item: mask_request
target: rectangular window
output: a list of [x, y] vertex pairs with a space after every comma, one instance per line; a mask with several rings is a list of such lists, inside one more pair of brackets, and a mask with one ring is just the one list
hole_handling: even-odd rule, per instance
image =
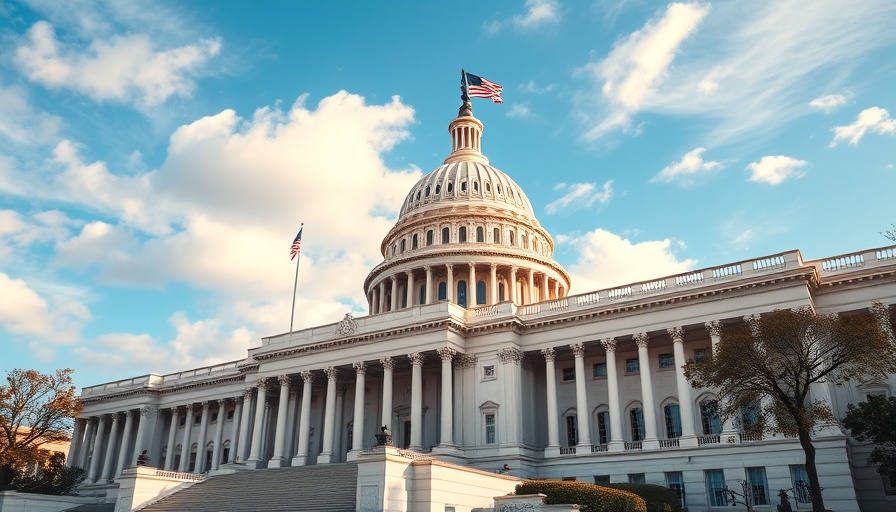
[[577, 419], [575, 415], [566, 416], [567, 443], [567, 446], [570, 447], [576, 446], [578, 441], [577, 436]]
[[752, 467], [747, 469], [748, 484], [752, 497], [753, 505], [769, 505], [768, 487], [765, 468], [763, 467]]
[[485, 365], [482, 367], [483, 373], [483, 380], [491, 380], [496, 378], [495, 373], [495, 365]]
[[728, 498], [725, 489], [725, 480], [723, 470], [704, 470], [706, 486], [706, 490], [710, 506], [716, 507], [719, 506], [728, 506]]
[[607, 368], [606, 363], [597, 363], [593, 365], [593, 378], [605, 378], [607, 375]]
[[808, 481], [808, 476], [806, 472], [805, 465], [799, 464], [801, 465], [790, 465], [790, 470], [793, 488], [793, 494], [798, 506], [803, 505], [811, 504], [811, 499]]
[[485, 440], [486, 444], [494, 444], [496, 437], [496, 427], [495, 414], [485, 414]]
[[639, 373], [639, 358], [631, 358], [626, 360], [626, 373]]
[[707, 353], [707, 349], [705, 348], [699, 348], [694, 350], [694, 361], [700, 363], [698, 362], [702, 362], [706, 360]]
[[665, 472], [666, 486], [674, 492], [675, 492], [678, 497], [681, 506], [685, 508], [685, 489], [682, 474], [679, 470], [674, 472]]
[[610, 484], [610, 475], [595, 475], [593, 476], [594, 480], [594, 484], [599, 485], [606, 485]]
[[675, 367], [674, 356], [673, 354], [659, 354], [659, 369], [672, 369]]
[[562, 377], [564, 382], [575, 382], [575, 368], [562, 368]]
[[633, 484], [646, 484], [645, 473], [634, 473], [632, 474], [628, 474], [628, 483]]

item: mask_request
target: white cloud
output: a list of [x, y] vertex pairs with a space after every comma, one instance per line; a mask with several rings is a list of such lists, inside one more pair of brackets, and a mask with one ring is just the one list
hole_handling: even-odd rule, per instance
[[597, 229], [584, 235], [565, 239], [564, 243], [572, 246], [578, 253], [576, 262], [568, 268], [572, 278], [573, 293], [602, 289], [682, 273], [694, 268], [697, 262], [691, 259], [680, 260], [674, 253], [673, 245], [681, 245], [670, 239], [638, 242], [634, 242], [602, 229]]
[[846, 103], [847, 99], [846, 95], [836, 94], [826, 95], [813, 99], [809, 104], [809, 106], [827, 113], [833, 112], [835, 110]]
[[0, 272], [0, 310], [0, 326], [10, 333], [28, 338], [36, 338], [54, 343], [70, 343], [78, 340], [81, 327], [84, 321], [89, 320], [91, 316], [86, 306], [77, 300], [72, 300], [64, 294], [40, 293], [23, 280], [12, 278], [5, 273]]
[[577, 210], [589, 208], [598, 203], [605, 204], [609, 202], [613, 196], [613, 190], [612, 188], [613, 180], [609, 180], [600, 188], [594, 183], [577, 183], [569, 185], [564, 183], [560, 183], [553, 188], [557, 191], [566, 191], [565, 195], [545, 206], [545, 211], [549, 216], [560, 212], [567, 213]]
[[549, 25], [556, 25], [560, 20], [560, 10], [558, 0], [527, 0], [525, 13], [520, 15], [516, 15], [507, 20], [501, 20], [497, 19], [483, 24], [483, 28], [488, 34], [493, 35], [500, 31], [503, 27], [509, 24], [518, 29], [523, 30], [532, 30]]
[[[599, 120], [586, 134], [586, 139], [595, 140], [611, 131], [630, 127], [632, 114], [642, 109], [654, 94], [657, 88], [666, 78], [668, 70], [682, 42], [693, 33], [709, 11], [708, 5], [674, 3], [669, 5], [660, 18], [651, 20], [640, 29], [616, 44], [608, 56], [602, 61], [586, 65], [582, 70], [600, 86], [600, 101], [605, 102]], [[585, 101], [593, 101], [593, 97]]]
[[510, 109], [506, 115], [512, 118], [526, 118], [532, 115], [528, 105], [522, 104], [517, 103], [512, 105]]
[[94, 39], [85, 47], [58, 40], [53, 25], [45, 21], [38, 21], [27, 31], [27, 41], [16, 49], [15, 60], [28, 79], [52, 88], [69, 88], [101, 101], [135, 102], [143, 107], [164, 103], [171, 95], [190, 96], [195, 86], [195, 78], [210, 59], [219, 53], [222, 44], [220, 38], [202, 39], [195, 43], [171, 48], [158, 48], [165, 43], [146, 34], [113, 35], [105, 39]]
[[687, 186], [695, 184], [699, 178], [720, 169], [724, 166], [721, 162], [715, 161], [704, 161], [702, 157], [707, 148], [697, 148], [684, 155], [680, 161], [667, 166], [651, 179], [650, 182], [672, 183], [676, 183], [682, 186]]
[[850, 125], [834, 127], [835, 135], [829, 146], [834, 147], [840, 142], [846, 140], [852, 145], [857, 145], [863, 136], [868, 132], [880, 134], [892, 134], [896, 133], [896, 119], [890, 118], [888, 111], [878, 107], [872, 107], [862, 111], [857, 117], [856, 121]]
[[772, 185], [776, 185], [788, 179], [796, 179], [801, 177], [806, 173], [802, 170], [809, 162], [782, 155], [776, 156], [765, 156], [761, 158], [759, 162], [752, 162], [745, 168], [751, 171], [751, 175], [747, 181], [765, 183]]

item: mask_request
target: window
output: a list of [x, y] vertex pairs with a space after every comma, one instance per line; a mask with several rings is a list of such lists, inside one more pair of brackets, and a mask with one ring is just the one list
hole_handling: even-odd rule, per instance
[[570, 367], [571, 368], [562, 368], [562, 378], [564, 382], [575, 382], [575, 369]]
[[638, 358], [631, 358], [626, 360], [626, 373], [639, 373], [639, 362]]
[[577, 418], [575, 414], [571, 414], [566, 416], [566, 424], [567, 442], [567, 446], [571, 447], [577, 445], [578, 441], [577, 430]]
[[608, 443], [610, 429], [609, 428], [609, 412], [605, 411], [597, 412], [598, 443], [604, 445]]
[[674, 356], [673, 354], [659, 354], [659, 369], [671, 369], [675, 367]]
[[459, 280], [457, 286], [457, 304], [463, 307], [467, 307], [467, 284], [465, 280]]
[[428, 230], [426, 236], [426, 245], [429, 246], [433, 245], [434, 241], [434, 237], [433, 230]]
[[459, 228], [459, 236], [458, 240], [461, 244], [462, 243], [467, 241], [467, 231], [466, 227], [463, 226]]
[[485, 444], [493, 444], [496, 442], [495, 438], [496, 430], [496, 426], [495, 421], [496, 415], [493, 413], [486, 413], [485, 416]]
[[494, 228], [493, 231], [493, 240], [492, 242], [496, 244], [500, 244], [500, 229], [498, 228]]
[[682, 431], [680, 413], [680, 409], [678, 404], [669, 404], [664, 407], [664, 412], [666, 432], [667, 439], [673, 439], [681, 437]]
[[485, 365], [482, 367], [483, 373], [483, 380], [491, 380], [496, 378], [495, 371], [495, 365]]
[[445, 244], [449, 243], [450, 239], [450, 229], [447, 227], [443, 227], [441, 233], [441, 244]]
[[666, 486], [674, 492], [675, 492], [679, 500], [681, 506], [685, 507], [685, 489], [681, 471], [665, 472]]
[[714, 507], [723, 506], [729, 506], [728, 499], [725, 489], [725, 480], [723, 470], [705, 470], [704, 473], [706, 485], [707, 496], [709, 501], [709, 505]]
[[694, 361], [699, 363], [705, 361], [707, 356], [707, 352], [708, 352], [706, 348], [699, 348], [694, 350]]
[[628, 482], [631, 484], [646, 484], [646, 479], [644, 473], [633, 473], [628, 475]]
[[479, 280], [476, 284], [476, 305], [482, 305], [486, 304], [486, 284], [484, 280]]
[[632, 440], [634, 442], [642, 441], [645, 436], [645, 427], [642, 408], [634, 408], [630, 410], [630, 417]]
[[610, 484], [610, 475], [595, 475], [593, 476], [594, 480], [594, 484], [599, 485], [606, 485]]
[[418, 247], [418, 235], [416, 234], [414, 234], [412, 238], [412, 249], [417, 249]]
[[746, 469], [748, 480], [748, 488], [751, 493], [753, 505], [769, 505], [768, 485], [766, 475], [765, 467], [752, 467]]
[[476, 231], [476, 242], [480, 243], [484, 242], [484, 231], [483, 227], [479, 226], [477, 226]]
[[605, 378], [607, 375], [607, 367], [605, 362], [603, 363], [595, 363], [593, 366], [593, 378]]
[[807, 504], [811, 503], [811, 498], [809, 490], [808, 477], [806, 472], [805, 465], [799, 464], [801, 465], [790, 465], [790, 470], [793, 489], [793, 496], [797, 503], [798, 508], [802, 504]]
[[716, 400], [712, 399], [708, 399], [700, 402], [701, 422], [704, 435], [717, 435], [721, 433], [721, 423], [718, 411], [718, 404]]

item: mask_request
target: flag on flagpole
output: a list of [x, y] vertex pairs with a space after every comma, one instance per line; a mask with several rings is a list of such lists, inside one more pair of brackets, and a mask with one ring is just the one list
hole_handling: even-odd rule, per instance
[[499, 104], [503, 102], [501, 95], [503, 86], [476, 75], [464, 71], [465, 77], [464, 84], [468, 96], [473, 97], [490, 99]]
[[295, 259], [296, 256], [300, 253], [302, 232], [303, 230], [303, 226], [298, 232], [290, 248], [291, 260]]

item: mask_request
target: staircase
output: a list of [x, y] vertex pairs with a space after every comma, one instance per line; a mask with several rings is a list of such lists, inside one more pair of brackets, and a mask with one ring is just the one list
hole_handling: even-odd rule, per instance
[[214, 476], [165, 498], [141, 510], [148, 512], [224, 512], [231, 511], [350, 512], [356, 511], [357, 464], [353, 463], [343, 463], [300, 467], [242, 471], [234, 474]]

